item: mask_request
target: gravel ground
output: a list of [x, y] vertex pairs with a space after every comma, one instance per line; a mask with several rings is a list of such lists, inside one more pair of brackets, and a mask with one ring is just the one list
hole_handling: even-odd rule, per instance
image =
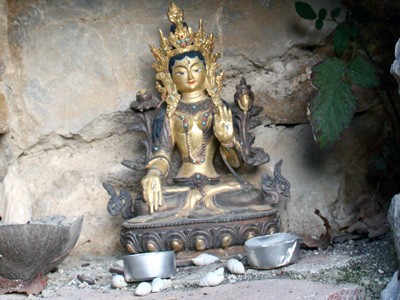
[[[387, 234], [377, 239], [366, 239], [338, 244], [325, 250], [301, 250], [301, 259], [296, 264], [273, 270], [257, 270], [249, 268], [246, 264], [246, 256], [238, 257], [246, 265], [246, 271], [244, 275], [237, 275], [227, 274], [222, 284], [229, 284], [241, 281], [252, 281], [273, 278], [307, 280], [335, 285], [348, 283], [362, 285], [366, 290], [366, 299], [379, 299], [379, 295], [389, 282], [396, 270], [396, 263], [395, 251], [391, 235]], [[52, 273], [48, 275], [49, 280], [47, 286], [39, 296], [30, 295], [26, 298], [33, 299], [50, 298], [56, 296], [60, 296], [62, 288], [67, 287], [75, 289], [92, 289], [111, 294], [116, 291], [110, 285], [113, 274], [109, 271], [123, 256], [112, 257], [85, 255], [81, 257], [70, 256]], [[225, 265], [227, 259], [221, 258], [221, 261], [204, 267], [192, 266], [178, 268], [176, 277], [172, 279], [172, 290], [192, 290], [198, 288], [198, 282], [206, 273]], [[92, 284], [79, 281], [78, 276], [93, 279]], [[126, 290], [134, 292], [137, 283], [127, 285]], [[13, 299], [9, 297], [0, 296], [0, 299]]]

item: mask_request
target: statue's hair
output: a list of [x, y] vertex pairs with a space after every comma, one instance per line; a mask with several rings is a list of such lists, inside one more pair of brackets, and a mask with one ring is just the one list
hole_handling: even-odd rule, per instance
[[171, 58], [169, 61], [169, 72], [172, 76], [172, 68], [176, 61], [184, 59], [185, 57], [194, 58], [198, 58], [206, 65], [204, 57], [201, 52], [197, 51], [190, 51], [188, 52], [182, 53], [172, 57]]

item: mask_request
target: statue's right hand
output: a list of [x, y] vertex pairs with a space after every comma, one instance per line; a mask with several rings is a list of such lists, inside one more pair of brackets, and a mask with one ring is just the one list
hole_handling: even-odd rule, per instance
[[161, 179], [159, 174], [154, 173], [150, 170], [148, 174], [142, 179], [141, 184], [143, 188], [143, 196], [145, 201], [148, 202], [150, 213], [152, 214], [153, 212], [158, 210], [159, 206], [162, 206], [163, 202], [163, 199], [161, 187]]

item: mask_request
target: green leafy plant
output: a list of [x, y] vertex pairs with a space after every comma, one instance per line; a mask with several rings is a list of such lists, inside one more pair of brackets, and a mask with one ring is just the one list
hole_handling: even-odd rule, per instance
[[[333, 36], [333, 43], [336, 55], [321, 62], [313, 68], [312, 83], [318, 90], [316, 97], [312, 99], [308, 106], [308, 115], [313, 131], [316, 142], [322, 148], [327, 148], [340, 138], [345, 128], [349, 126], [354, 115], [356, 107], [356, 98], [351, 89], [351, 85], [356, 85], [366, 88], [370, 88], [378, 84], [374, 65], [362, 57], [355, 57], [355, 48], [360, 40], [360, 33], [355, 23], [364, 23], [368, 22], [368, 14], [361, 7], [351, 12], [347, 12], [344, 21], [340, 22], [336, 19], [342, 14], [341, 8], [335, 8], [330, 11], [330, 19], [327, 20], [328, 10], [324, 8], [320, 9], [317, 13], [308, 3], [297, 1], [295, 7], [297, 14], [304, 19], [315, 21], [315, 29], [320, 30], [324, 27], [324, 22], [328, 21], [337, 23]], [[345, 51], [351, 46], [353, 50], [351, 57], [343, 58]]]

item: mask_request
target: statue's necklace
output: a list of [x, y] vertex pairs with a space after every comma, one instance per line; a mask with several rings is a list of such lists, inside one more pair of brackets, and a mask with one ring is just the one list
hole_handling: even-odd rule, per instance
[[[193, 152], [193, 148], [190, 139], [188, 120], [186, 116], [181, 114], [180, 118], [182, 122], [185, 133], [185, 139], [188, 151], [188, 157], [182, 159], [186, 162], [190, 162], [194, 164], [201, 164], [205, 162], [207, 136], [207, 134], [206, 130], [202, 130], [202, 141], [200, 147], [199, 147]], [[201, 122], [203, 129], [205, 129], [210, 112], [204, 112], [202, 118], [202, 122]]]
[[192, 115], [194, 115], [201, 111], [204, 111], [209, 110], [213, 107], [213, 103], [210, 98], [207, 98], [207, 99], [200, 101], [192, 103], [185, 103], [181, 101], [178, 104], [176, 109], [182, 112]]
[[190, 162], [194, 164], [201, 164], [205, 162], [207, 135], [207, 131], [202, 129], [202, 142], [200, 146], [194, 151], [190, 140], [189, 129], [189, 122], [188, 118], [184, 113], [194, 116], [197, 112], [204, 111], [202, 117], [201, 126], [205, 129], [209, 117], [211, 112], [212, 103], [210, 99], [207, 99], [202, 101], [194, 103], [189, 104], [181, 102], [178, 105], [176, 112], [183, 112], [178, 116], [182, 123], [185, 133], [185, 139], [188, 151], [188, 156], [182, 159], [185, 162]]

